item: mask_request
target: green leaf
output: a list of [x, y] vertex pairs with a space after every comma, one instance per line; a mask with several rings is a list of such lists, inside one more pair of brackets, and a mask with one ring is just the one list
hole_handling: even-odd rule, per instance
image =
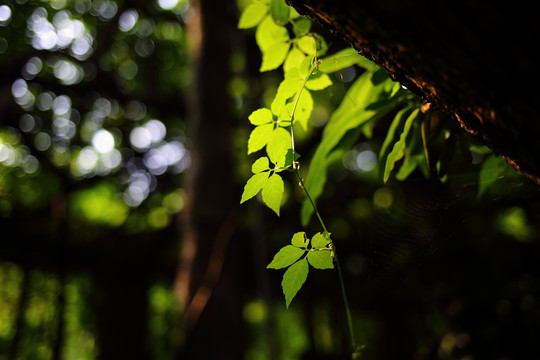
[[260, 72], [268, 71], [276, 69], [284, 62], [288, 54], [290, 46], [289, 42], [281, 43], [277, 42], [270, 46], [267, 50], [263, 51], [262, 58], [262, 63], [260, 68]]
[[[299, 122], [305, 131], [308, 127], [309, 118], [313, 109], [313, 99], [310, 93], [307, 89], [303, 89], [298, 100], [294, 114], [294, 123]], [[293, 113], [294, 103], [296, 99], [288, 103], [286, 109], [287, 113], [289, 116]]]
[[260, 190], [263, 189], [269, 178], [269, 172], [262, 172], [253, 175], [247, 182], [244, 188], [240, 203], [242, 203], [250, 199], [259, 193]]
[[273, 117], [272, 113], [269, 109], [265, 108], [261, 108], [252, 112], [248, 118], [251, 124], [255, 125], [256, 126], [271, 123], [273, 122]]
[[261, 157], [254, 162], [251, 169], [254, 174], [259, 173], [264, 171], [269, 170], [269, 161], [267, 157]]
[[330, 242], [329, 238], [323, 234], [319, 232], [320, 233], [315, 234], [312, 239], [311, 242], [311, 246], [313, 249], [326, 248], [327, 246]]
[[284, 26], [288, 23], [289, 19], [289, 6], [282, 0], [271, 0], [270, 7], [270, 12], [273, 19], [276, 24], [280, 26]]
[[293, 68], [295, 68], [299, 67], [306, 57], [303, 52], [302, 52], [295, 46], [293, 46], [289, 52], [283, 66], [284, 71], [286, 72]]
[[279, 86], [275, 97], [271, 105], [271, 110], [274, 115], [280, 115], [284, 108], [288, 99], [289, 99], [298, 93], [302, 86], [302, 79], [299, 72], [297, 67], [291, 69], [285, 73], [285, 79], [281, 82]]
[[[393, 143], [397, 133], [402, 131], [405, 122], [412, 110], [412, 106], [407, 106], [399, 111], [394, 118], [388, 130], [384, 141], [379, 154], [379, 160], [384, 163], [391, 149], [390, 148], [391, 144]], [[382, 170], [384, 168], [381, 166]]]
[[315, 56], [317, 53], [316, 39], [312, 36], [307, 35], [300, 38], [296, 40], [296, 44], [301, 51], [308, 55]]
[[[380, 118], [400, 104], [403, 99], [402, 95], [390, 97], [389, 93], [385, 91], [386, 81], [375, 84], [371, 81], [372, 73], [366, 72], [353, 83], [340, 105], [332, 115], [324, 129], [321, 142], [316, 150], [310, 165], [305, 185], [315, 203], [323, 191], [327, 175], [327, 168], [336, 157], [331, 156], [335, 148], [347, 134], [354, 140], [361, 132], [365, 125]], [[308, 200], [303, 201], [301, 213], [302, 225], [307, 225], [313, 212], [313, 208]], [[348, 143], [352, 142], [350, 138]]]
[[290, 39], [287, 29], [283, 27], [276, 25], [269, 14], [259, 25], [257, 28], [255, 36], [256, 37], [256, 41], [261, 51], [264, 53], [272, 46], [277, 43], [287, 43]]
[[320, 269], [330, 269], [334, 268], [333, 261], [330, 250], [317, 250], [313, 251], [309, 251], [307, 257], [309, 264], [315, 268]]
[[306, 237], [306, 233], [304, 232], [298, 232], [294, 234], [291, 240], [292, 245], [297, 246], [295, 247], [303, 248], [307, 247], [308, 240]]
[[302, 18], [297, 21], [294, 22], [293, 27], [293, 31], [296, 36], [296, 37], [300, 37], [303, 35], [307, 34], [310, 30], [312, 23], [310, 19], [306, 18]]
[[406, 121], [402, 132], [398, 141], [394, 145], [393, 149], [389, 154], [387, 158], [384, 172], [384, 176], [383, 180], [386, 184], [390, 174], [394, 167], [396, 162], [400, 160], [404, 156], [404, 152], [406, 144], [406, 139], [410, 129], [414, 121], [418, 116], [420, 112], [419, 107], [410, 114]]
[[[284, 190], [284, 183], [280, 175], [274, 173], [273, 175], [268, 178], [262, 189], [262, 198], [265, 204], [271, 209], [279, 216], [282, 197]], [[260, 174], [265, 174], [264, 172]]]
[[305, 85], [307, 89], [313, 90], [318, 91], [316, 90], [321, 90], [327, 87], [332, 85], [332, 82], [329, 76], [325, 74], [319, 72], [318, 76], [313, 77], [308, 80]]
[[309, 268], [307, 260], [305, 258], [298, 261], [289, 267], [283, 276], [282, 285], [283, 292], [285, 296], [286, 306], [288, 308], [292, 300], [301, 288], [307, 279]]
[[258, 3], [253, 3], [246, 7], [242, 13], [239, 20], [238, 27], [240, 29], [245, 29], [253, 27], [259, 24], [265, 17], [269, 11], [268, 4], [257, 2]]
[[266, 149], [268, 155], [272, 163], [279, 167], [283, 167], [285, 163], [288, 150], [292, 147], [291, 137], [289, 131], [281, 127], [277, 127], [271, 134], [267, 139], [268, 143]]
[[292, 245], [286, 245], [285, 247], [281, 248], [277, 254], [276, 254], [271, 262], [267, 267], [269, 269], [279, 269], [287, 267], [293, 264], [305, 254], [306, 250], [300, 248]]
[[479, 175], [479, 182], [477, 194], [477, 199], [479, 199], [485, 194], [489, 187], [495, 183], [499, 178], [505, 169], [507, 165], [506, 161], [501, 157], [491, 155], [486, 158], [482, 165]]
[[255, 127], [252, 131], [248, 140], [248, 154], [255, 152], [262, 149], [267, 143], [273, 131], [273, 124], [266, 124]]
[[342, 50], [335, 54], [322, 59], [318, 67], [319, 70], [326, 73], [330, 73], [339, 71], [350, 66], [357, 65], [369, 71], [377, 69], [376, 65], [362, 56], [357, 53], [353, 48], [348, 48], [343, 50]]

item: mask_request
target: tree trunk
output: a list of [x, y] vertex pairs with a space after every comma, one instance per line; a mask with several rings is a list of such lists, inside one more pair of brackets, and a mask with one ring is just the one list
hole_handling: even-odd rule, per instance
[[231, 52], [231, 33], [236, 25], [234, 1], [218, 1], [201, 0], [191, 2], [192, 16], [187, 24], [195, 71], [195, 80], [190, 101], [189, 133], [191, 157], [192, 161], [186, 185], [187, 203], [183, 213], [185, 229], [183, 237], [179, 268], [176, 279], [176, 291], [178, 300], [184, 310], [182, 328], [184, 343], [179, 356], [184, 359], [237, 359], [243, 357], [243, 348], [240, 341], [242, 300], [239, 295], [238, 287], [240, 276], [238, 266], [241, 256], [240, 244], [232, 241], [236, 223], [234, 209], [238, 206], [239, 198], [231, 173], [233, 168], [231, 139], [234, 122], [230, 113], [227, 85], [230, 78], [228, 63]]
[[466, 129], [535, 183], [540, 185], [540, 126], [536, 104], [540, 95], [537, 85], [539, 77], [534, 54], [536, 50], [534, 45], [539, 33], [533, 10], [523, 2], [463, 1], [439, 1], [421, 0], [413, 2], [392, 0], [370, 1], [344, 0], [335, 1], [315, 0], [285, 0], [301, 14], [308, 16], [328, 28], [331, 32], [349, 42], [357, 51], [383, 68], [394, 79], [429, 102], [451, 115]]

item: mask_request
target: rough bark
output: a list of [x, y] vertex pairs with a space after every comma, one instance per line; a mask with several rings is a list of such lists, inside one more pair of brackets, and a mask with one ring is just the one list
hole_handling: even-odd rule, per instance
[[537, 85], [539, 77], [534, 54], [536, 50], [534, 44], [538, 34], [538, 23], [533, 17], [534, 12], [525, 2], [472, 1], [439, 1], [421, 0], [413, 2], [393, 0], [369, 1], [347, 0], [330, 1], [320, 0], [285, 0], [299, 12], [322, 24], [336, 35], [344, 39], [363, 55], [372, 60], [388, 72], [392, 78], [454, 117], [466, 130], [474, 135], [536, 184], [540, 185], [540, 126], [536, 104], [540, 96]]

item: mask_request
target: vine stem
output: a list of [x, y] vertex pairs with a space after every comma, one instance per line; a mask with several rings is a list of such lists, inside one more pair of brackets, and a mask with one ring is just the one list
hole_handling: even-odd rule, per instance
[[[295, 159], [295, 152], [294, 131], [293, 127], [294, 121], [294, 115], [302, 92], [315, 67], [311, 66], [307, 75], [303, 81], [302, 86], [295, 99], [291, 115], [291, 123], [290, 127], [291, 139], [292, 161], [294, 171], [299, 180], [299, 183], [311, 204], [316, 215], [325, 234], [329, 234], [326, 226], [320, 214], [317, 209], [316, 205], [309, 193], [299, 172], [299, 165]], [[336, 264], [340, 285], [346, 313], [350, 338], [353, 351], [353, 359], [357, 350], [354, 332], [352, 318], [344, 283], [343, 277], [335, 246], [332, 240], [328, 237], [330, 241], [330, 245], [334, 253], [333, 257]]]

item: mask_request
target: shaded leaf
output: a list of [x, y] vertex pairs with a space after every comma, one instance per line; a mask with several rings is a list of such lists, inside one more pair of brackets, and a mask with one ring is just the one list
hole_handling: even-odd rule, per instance
[[270, 7], [270, 13], [275, 23], [280, 26], [284, 26], [288, 23], [289, 19], [289, 6], [282, 0], [271, 0]]
[[305, 258], [298, 261], [289, 267], [283, 276], [282, 285], [283, 292], [285, 296], [286, 306], [288, 308], [292, 300], [301, 288], [307, 279], [309, 268], [307, 260]]
[[[270, 176], [264, 185], [262, 189], [262, 198], [265, 204], [271, 209], [279, 216], [282, 197], [284, 190], [284, 183], [280, 175], [274, 173], [274, 174]], [[264, 172], [260, 174], [265, 174]]]
[[253, 175], [247, 182], [244, 188], [240, 203], [242, 203], [250, 199], [256, 195], [264, 187], [267, 182], [269, 178], [269, 172], [262, 172]]
[[287, 267], [293, 264], [305, 254], [306, 250], [300, 248], [292, 245], [286, 245], [285, 247], [281, 248], [277, 254], [276, 254], [271, 262], [266, 268], [273, 269], [279, 269]]
[[404, 152], [406, 144], [406, 139], [410, 129], [414, 121], [420, 113], [420, 109], [418, 107], [410, 114], [406, 121], [402, 132], [399, 139], [395, 144], [388, 156], [386, 162], [383, 181], [386, 183], [388, 179], [390, 174], [394, 167], [397, 161], [398, 161], [404, 156]]
[[296, 21], [293, 24], [293, 31], [296, 36], [299, 37], [309, 32], [312, 24], [311, 20], [307, 18], [303, 18]]
[[486, 193], [487, 189], [497, 181], [507, 166], [507, 162], [501, 157], [492, 154], [486, 158], [482, 165], [479, 175], [479, 181], [477, 195], [478, 200]]

